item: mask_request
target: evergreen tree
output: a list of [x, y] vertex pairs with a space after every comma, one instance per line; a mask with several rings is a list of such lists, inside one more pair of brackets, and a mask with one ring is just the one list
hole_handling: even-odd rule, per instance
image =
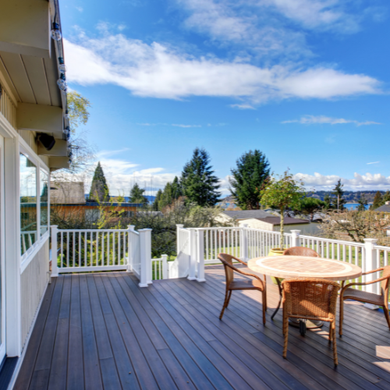
[[264, 181], [270, 176], [270, 168], [268, 160], [262, 152], [258, 150], [254, 150], [243, 154], [236, 162], [237, 168], [231, 170], [233, 178], [229, 181], [232, 187], [230, 190], [240, 208], [244, 210], [254, 210], [260, 208], [259, 201], [259, 193]]
[[220, 194], [218, 191], [219, 187], [219, 179], [215, 176], [210, 163], [210, 158], [205, 149], [195, 148], [192, 159], [187, 163], [185, 165], [182, 172], [181, 183], [184, 197], [185, 195], [189, 201], [197, 203], [200, 206], [214, 206], [218, 201]]
[[172, 196], [174, 200], [178, 199], [179, 197], [183, 195], [182, 188], [179, 180], [177, 176], [175, 176], [171, 186], [172, 192]]
[[335, 202], [335, 208], [338, 210], [344, 210], [344, 204], [346, 203], [345, 199], [343, 199], [344, 192], [343, 188], [343, 184], [341, 184], [341, 179], [339, 179], [334, 189], [333, 190], [332, 194], [335, 195], [335, 199], [334, 204]]
[[377, 191], [374, 198], [372, 206], [372, 209], [375, 209], [383, 205], [384, 204], [382, 195], [380, 191]]
[[164, 188], [163, 192], [162, 192], [160, 200], [158, 204], [159, 206], [159, 210], [163, 210], [166, 207], [172, 204], [172, 203], [174, 199], [172, 195], [172, 185], [169, 181]]
[[324, 205], [325, 203], [324, 208], [326, 210], [328, 210], [333, 208], [332, 201], [332, 200], [329, 194], [326, 194], [324, 197]]
[[153, 211], [157, 211], [161, 210], [159, 208], [159, 203], [161, 199], [162, 193], [163, 193], [161, 189], [159, 189], [157, 193], [154, 201], [152, 205], [152, 209]]
[[310, 221], [313, 221], [315, 213], [322, 211], [326, 205], [325, 202], [319, 199], [311, 197], [303, 197], [300, 201], [296, 209], [306, 216], [310, 217]]
[[384, 194], [383, 199], [383, 204], [386, 204], [384, 203], [390, 201], [390, 192], [389, 190]]
[[138, 184], [139, 183], [135, 183], [130, 192], [130, 202], [133, 203], [139, 203], [143, 204], [144, 207], [148, 202], [147, 198], [143, 195], [145, 191], [145, 189], [140, 188]]
[[359, 197], [357, 210], [360, 211], [365, 211], [368, 203], [366, 198], [363, 193], [360, 197]]
[[99, 161], [95, 170], [90, 191], [89, 196], [89, 200], [100, 202], [104, 202], [109, 200], [110, 196], [109, 195], [109, 190], [103, 170], [100, 163]]

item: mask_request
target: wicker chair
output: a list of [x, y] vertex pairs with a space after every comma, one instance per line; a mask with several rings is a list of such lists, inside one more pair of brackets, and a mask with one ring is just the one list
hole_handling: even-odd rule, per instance
[[282, 282], [283, 290], [283, 323], [284, 345], [283, 356], [285, 359], [287, 355], [288, 333], [288, 318], [315, 320], [329, 322], [329, 344], [333, 339], [333, 349], [334, 365], [338, 364], [336, 340], [335, 334], [336, 322], [336, 311], [338, 292], [340, 287], [338, 283], [323, 279], [287, 279]]
[[[372, 304], [380, 306], [383, 306], [384, 314], [389, 328], [390, 330], [390, 320], [388, 304], [389, 291], [390, 279], [390, 266], [386, 266], [375, 270], [361, 274], [365, 275], [383, 271], [382, 277], [372, 281], [364, 283], [349, 283], [343, 287], [340, 293], [340, 317], [339, 334], [342, 338], [342, 328], [344, 313], [344, 300], [349, 299]], [[352, 288], [349, 287], [354, 286], [359, 286], [370, 285], [377, 282], [381, 282], [381, 294], [377, 294], [363, 291]]]
[[[266, 278], [264, 275], [264, 281], [256, 275], [245, 272], [240, 269], [236, 268], [233, 264], [233, 259], [241, 263], [247, 267], [247, 264], [235, 257], [224, 253], [219, 253], [218, 258], [223, 264], [225, 270], [226, 280], [226, 289], [225, 298], [222, 310], [220, 314], [219, 318], [222, 319], [224, 312], [228, 305], [230, 300], [231, 296], [233, 290], [257, 290], [262, 292], [262, 300], [263, 324], [266, 324], [266, 319], [265, 312], [267, 309], [266, 286]], [[234, 272], [253, 278], [252, 280], [244, 280], [234, 281]]]
[[293, 247], [286, 249], [283, 253], [283, 255], [302, 256], [319, 257], [321, 256], [317, 253], [317, 252], [310, 248], [302, 247], [298, 246], [300, 247]]

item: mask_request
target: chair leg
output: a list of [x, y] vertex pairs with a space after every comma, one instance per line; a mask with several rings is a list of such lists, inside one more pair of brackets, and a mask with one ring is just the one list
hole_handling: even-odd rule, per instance
[[334, 363], [336, 367], [338, 364], [337, 348], [336, 339], [336, 323], [335, 321], [331, 323], [333, 338], [333, 351]]
[[227, 308], [230, 302], [231, 294], [232, 296], [232, 290], [229, 290], [229, 293], [226, 305], [226, 309]]
[[329, 342], [328, 340], [329, 344], [332, 342], [333, 333], [333, 330], [332, 323], [329, 323]]
[[385, 307], [388, 305], [384, 306], [386, 305], [383, 306], [384, 314], [389, 328], [390, 330], [390, 317], [388, 307]]
[[219, 319], [221, 320], [223, 316], [225, 308], [227, 307], [229, 299], [231, 295], [231, 290], [226, 289], [225, 298], [222, 310], [220, 314]]
[[263, 321], [263, 325], [267, 324], [266, 323], [266, 303], [267, 305], [266, 300], [266, 292], [265, 289], [262, 293], [262, 307]]
[[343, 318], [344, 312], [343, 314], [344, 308], [344, 303], [342, 298], [340, 295], [340, 305], [339, 309], [340, 313], [339, 326], [339, 336], [342, 337], [342, 332]]
[[267, 286], [266, 275], [264, 275], [264, 290], [263, 301], [263, 305], [265, 305], [265, 310], [267, 310]]
[[284, 341], [283, 358], [285, 358], [286, 360], [287, 355], [288, 337], [288, 318], [287, 316], [283, 316], [283, 327]]

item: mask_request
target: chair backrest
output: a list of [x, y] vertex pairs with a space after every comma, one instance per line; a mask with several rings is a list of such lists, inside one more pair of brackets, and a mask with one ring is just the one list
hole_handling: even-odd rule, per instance
[[233, 259], [235, 259], [235, 257], [231, 255], [224, 253], [219, 253], [218, 255], [218, 259], [223, 263], [225, 271], [227, 285], [229, 286], [232, 281], [233, 283], [234, 277], [234, 272], [232, 268], [231, 267], [235, 268], [233, 265]]
[[382, 296], [388, 297], [389, 292], [390, 276], [390, 266], [385, 266], [383, 270], [383, 272], [382, 277], [386, 277], [388, 278], [382, 281], [381, 282], [381, 292]]
[[286, 249], [283, 253], [283, 255], [304, 256], [315, 257], [320, 257], [320, 256], [317, 252], [310, 248], [302, 247], [298, 246], [300, 247], [293, 247]]
[[311, 317], [334, 319], [336, 314], [336, 310], [338, 291], [340, 287], [338, 283], [323, 279], [287, 279], [282, 282], [283, 290], [283, 310], [286, 310], [286, 315], [292, 316]]

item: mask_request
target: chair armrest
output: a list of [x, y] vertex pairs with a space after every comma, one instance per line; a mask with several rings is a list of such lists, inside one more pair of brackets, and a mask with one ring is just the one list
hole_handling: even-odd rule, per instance
[[264, 284], [264, 282], [261, 278], [256, 275], [242, 271], [239, 269], [235, 267], [228, 264], [225, 265], [229, 267], [234, 271], [237, 272], [246, 276], [252, 277], [256, 279], [257, 279]]
[[374, 283], [381, 282], [379, 281], [385, 280], [389, 278], [389, 276], [385, 276], [387, 277], [382, 277], [372, 281], [363, 283], [350, 283], [344, 286], [339, 294], [342, 295], [347, 288], [351, 286], [361, 286], [370, 285]]
[[366, 275], [381, 271], [385, 268], [383, 267], [370, 271], [363, 273], [362, 274], [362, 275]]
[[236, 257], [234, 257], [234, 260], [238, 260], [239, 262], [247, 267], [248, 267], [247, 263], [246, 263], [240, 259]]

